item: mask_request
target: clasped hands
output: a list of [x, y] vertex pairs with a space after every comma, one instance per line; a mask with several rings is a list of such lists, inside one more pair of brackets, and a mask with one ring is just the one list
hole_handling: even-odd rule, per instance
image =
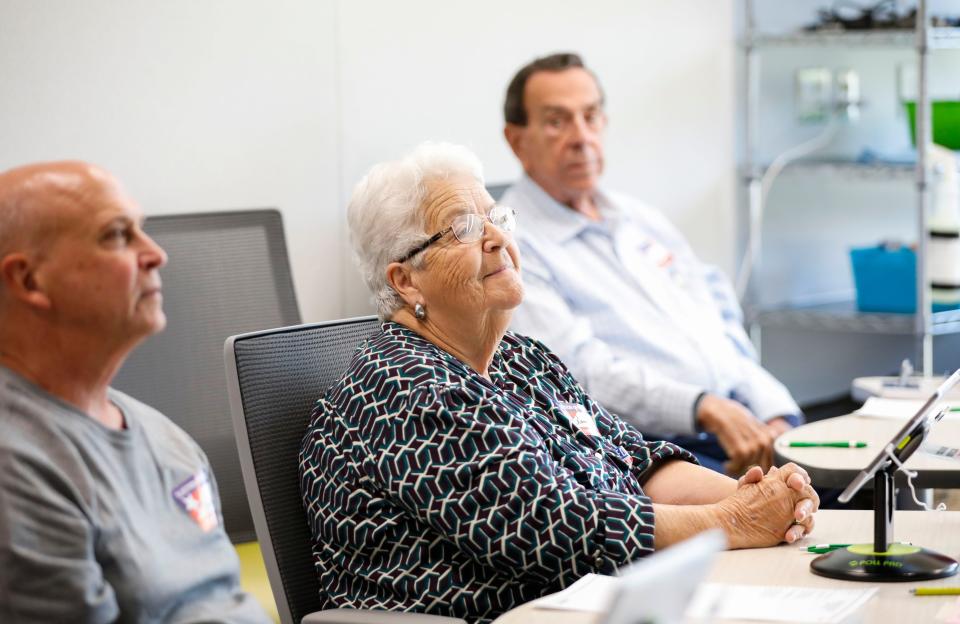
[[779, 467], [771, 467], [765, 474], [759, 466], [752, 467], [739, 479], [736, 492], [715, 504], [720, 524], [726, 532], [730, 549], [774, 546], [782, 542], [793, 543], [811, 532], [814, 526], [814, 515], [819, 507], [819, 498], [805, 470], [792, 463]]

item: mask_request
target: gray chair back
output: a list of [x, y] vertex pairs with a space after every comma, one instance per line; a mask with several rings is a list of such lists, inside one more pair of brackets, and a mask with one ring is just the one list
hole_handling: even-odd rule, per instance
[[381, 327], [375, 316], [268, 330], [230, 337], [223, 346], [229, 397], [244, 480], [257, 534], [281, 620], [285, 624], [299, 623], [303, 616], [323, 608], [317, 575], [313, 562], [310, 529], [301, 498], [299, 476], [299, 452], [314, 404], [342, 375], [358, 347]]
[[510, 183], [505, 183], [503, 184], [487, 184], [486, 189], [490, 194], [494, 201], [499, 201], [505, 192], [511, 185]]
[[197, 441], [210, 461], [218, 485], [226, 530], [235, 543], [254, 539], [253, 523], [244, 489], [222, 367], [222, 344], [228, 336], [259, 329], [300, 323], [300, 317], [291, 276], [281, 216], [275, 209], [148, 217], [144, 229], [168, 252], [169, 262], [162, 271], [164, 306], [168, 321], [166, 330], [147, 340], [131, 354], [112, 385], [163, 412]]

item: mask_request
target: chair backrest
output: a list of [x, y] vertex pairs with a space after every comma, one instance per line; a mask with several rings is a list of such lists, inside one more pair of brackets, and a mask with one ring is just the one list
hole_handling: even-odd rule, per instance
[[505, 183], [503, 184], [487, 184], [486, 189], [490, 194], [494, 201], [499, 201], [505, 192], [511, 185], [510, 183]]
[[368, 317], [275, 329], [230, 337], [223, 346], [229, 397], [244, 480], [257, 534], [281, 620], [285, 624], [298, 624], [303, 616], [323, 607], [317, 576], [312, 557], [310, 529], [301, 498], [299, 476], [299, 452], [314, 404], [342, 375], [360, 344], [379, 329], [377, 317]]
[[132, 353], [114, 381], [114, 386], [161, 411], [186, 431], [198, 442], [210, 461], [218, 485], [226, 530], [235, 543], [254, 539], [253, 524], [243, 485], [222, 367], [222, 342], [229, 336], [262, 328], [298, 324], [300, 317], [291, 276], [280, 213], [272, 209], [149, 217], [144, 228], [167, 252], [170, 258], [162, 273], [167, 329], [146, 341]]

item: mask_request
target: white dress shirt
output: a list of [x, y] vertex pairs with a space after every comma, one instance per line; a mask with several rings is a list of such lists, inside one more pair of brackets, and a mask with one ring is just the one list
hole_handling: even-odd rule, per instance
[[715, 268], [700, 262], [678, 231], [659, 212], [625, 195], [602, 191], [597, 194], [602, 220], [594, 221], [554, 200], [526, 175], [506, 192], [501, 202], [516, 209], [519, 218], [516, 236], [520, 249], [525, 296], [512, 321], [511, 329], [541, 340], [559, 355], [590, 395], [643, 431], [666, 435], [695, 433], [694, 403], [702, 391], [737, 399], [749, 407], [761, 420], [801, 413], [786, 388], [758, 364], [756, 353], [743, 328], [741, 310], [728, 280]]

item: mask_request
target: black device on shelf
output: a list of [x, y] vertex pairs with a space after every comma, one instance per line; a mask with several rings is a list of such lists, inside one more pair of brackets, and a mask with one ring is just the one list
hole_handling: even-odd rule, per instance
[[[912, 30], [916, 28], [917, 11], [915, 7], [903, 10], [899, 8], [894, 0], [881, 0], [871, 5], [862, 5], [846, 1], [840, 0], [833, 3], [832, 7], [819, 9], [816, 21], [804, 27], [805, 31], [814, 32], [873, 31], [880, 30]], [[930, 25], [934, 27], [960, 27], [960, 17], [951, 15], [930, 17]]]

